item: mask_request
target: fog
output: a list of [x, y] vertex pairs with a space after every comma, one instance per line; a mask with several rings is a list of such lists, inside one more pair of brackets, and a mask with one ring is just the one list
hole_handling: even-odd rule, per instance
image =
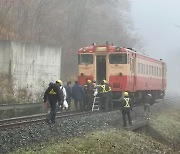
[[167, 62], [168, 70], [168, 90], [172, 89], [176, 91], [179, 89], [178, 85], [180, 76], [178, 70], [178, 63], [180, 46], [178, 41], [180, 40], [180, 20], [179, 16], [180, 12], [179, 6], [180, 0], [103, 0], [99, 1], [95, 0], [37, 0], [23, 1], [19, 0], [15, 1], [0, 0], [0, 40], [8, 40], [28, 42], [35, 42], [53, 44], [60, 44], [62, 47], [62, 79], [69, 80], [73, 79], [77, 77], [77, 50], [81, 47], [90, 45], [93, 41], [97, 44], [103, 44], [107, 41], [116, 45], [135, 48], [138, 52], [143, 52], [148, 55], [157, 59], [162, 59]]
[[157, 59], [163, 59], [167, 64], [167, 77], [168, 79], [167, 84], [168, 84], [167, 88], [167, 92], [180, 93], [180, 74], [179, 69], [180, 63], [179, 59], [180, 55], [180, 42], [179, 44], [180, 38], [180, 17], [179, 19], [180, 9], [179, 10], [180, 1], [178, 0], [131, 0], [132, 4], [132, 16], [134, 24], [135, 30], [142, 40], [145, 46], [144, 49], [146, 54], [153, 57]]

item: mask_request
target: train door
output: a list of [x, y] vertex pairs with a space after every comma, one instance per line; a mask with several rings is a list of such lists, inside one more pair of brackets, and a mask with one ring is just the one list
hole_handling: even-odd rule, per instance
[[104, 55], [97, 55], [96, 58], [96, 79], [98, 84], [100, 84], [100, 82], [104, 79], [106, 79], [106, 56]]
[[130, 56], [130, 68], [131, 72], [132, 86], [132, 91], [135, 91], [136, 87], [136, 72], [135, 74], [136, 70], [136, 57], [135, 56], [137, 55], [133, 54], [131, 58]]

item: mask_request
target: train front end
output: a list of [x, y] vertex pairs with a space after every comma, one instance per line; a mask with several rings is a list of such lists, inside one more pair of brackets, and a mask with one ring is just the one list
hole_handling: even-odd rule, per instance
[[127, 85], [128, 75], [127, 77], [128, 69], [128, 56], [127, 51], [122, 48], [116, 46], [110, 45], [102, 45], [98, 46], [92, 45], [94, 46], [91, 46], [79, 49], [78, 56], [78, 65], [79, 69], [78, 76], [78, 80], [81, 85], [84, 85], [88, 79], [93, 80], [95, 80], [98, 84], [102, 83], [100, 82], [105, 79], [110, 85], [114, 94], [119, 96], [122, 92], [127, 90]]

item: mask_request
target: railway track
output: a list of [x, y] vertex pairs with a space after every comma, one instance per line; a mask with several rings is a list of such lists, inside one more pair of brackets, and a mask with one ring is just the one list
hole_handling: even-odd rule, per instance
[[[8, 129], [22, 126], [32, 124], [32, 123], [45, 122], [47, 115], [48, 114], [39, 114], [41, 115], [36, 115], [28, 116], [13, 118], [8, 119], [0, 120], [0, 131]], [[59, 119], [68, 118], [76, 116], [84, 116], [90, 114], [92, 114], [91, 110], [90, 112], [77, 112], [73, 111], [71, 112], [57, 112], [56, 118]]]
[[[27, 116], [12, 118], [8, 119], [0, 120], [0, 131], [3, 130], [4, 130], [16, 127], [20, 127], [20, 126], [32, 124], [32, 123], [45, 122], [47, 115], [48, 114], [40, 114], [36, 115]], [[56, 117], [57, 119], [61, 119], [75, 116], [84, 116], [89, 114], [93, 114], [95, 113], [91, 111], [87, 112], [78, 112], [73, 111], [69, 112], [57, 112], [57, 116]], [[156, 102], [158, 103], [159, 102], [173, 100], [180, 99], [180, 96], [178, 95], [174, 95], [176, 96], [168, 96], [163, 99], [157, 100]]]

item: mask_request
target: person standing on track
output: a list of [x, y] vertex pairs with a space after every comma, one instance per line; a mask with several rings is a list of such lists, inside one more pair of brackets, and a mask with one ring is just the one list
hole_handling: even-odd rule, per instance
[[108, 81], [104, 80], [101, 82], [101, 85], [99, 89], [100, 91], [99, 90], [100, 102], [100, 106], [99, 104], [100, 110], [107, 111], [109, 110], [110, 94], [111, 88], [107, 82]]
[[72, 109], [71, 108], [71, 102], [72, 92], [71, 81], [67, 82], [67, 85], [65, 87], [67, 96], [66, 100], [67, 99], [68, 106], [68, 110]]
[[92, 81], [88, 79], [85, 85], [84, 86], [85, 99], [84, 100], [84, 110], [90, 111], [92, 107], [93, 100], [94, 88]]
[[58, 101], [58, 111], [63, 111], [63, 107], [66, 111], [68, 109], [68, 105], [66, 99], [67, 95], [66, 90], [63, 86], [63, 84], [61, 80], [57, 80], [56, 82], [59, 86], [61, 92], [62, 90], [61, 94], [62, 92], [62, 98], [64, 98], [60, 101]]
[[80, 110], [81, 111], [83, 111], [83, 105], [84, 91], [82, 87], [80, 86], [82, 85], [79, 85], [78, 81], [75, 81], [75, 83], [73, 87], [72, 88], [72, 98], [74, 99], [75, 107], [76, 111], [78, 111], [78, 104], [79, 102]]
[[145, 96], [144, 105], [144, 117], [148, 119], [149, 120], [150, 119], [151, 105], [153, 101], [152, 99], [152, 95], [149, 93]]
[[46, 120], [47, 123], [55, 123], [56, 111], [56, 106], [57, 102], [62, 100], [62, 92], [61, 92], [58, 84], [57, 83], [53, 84], [49, 85], [49, 86], [45, 92], [44, 97], [44, 102], [50, 101], [49, 102], [51, 109], [49, 114]]
[[122, 100], [120, 105], [123, 119], [123, 123], [126, 128], [127, 124], [127, 117], [128, 119], [129, 125], [133, 125], [132, 124], [131, 114], [130, 114], [132, 110], [131, 99], [130, 100], [128, 92], [124, 92], [124, 98]]

